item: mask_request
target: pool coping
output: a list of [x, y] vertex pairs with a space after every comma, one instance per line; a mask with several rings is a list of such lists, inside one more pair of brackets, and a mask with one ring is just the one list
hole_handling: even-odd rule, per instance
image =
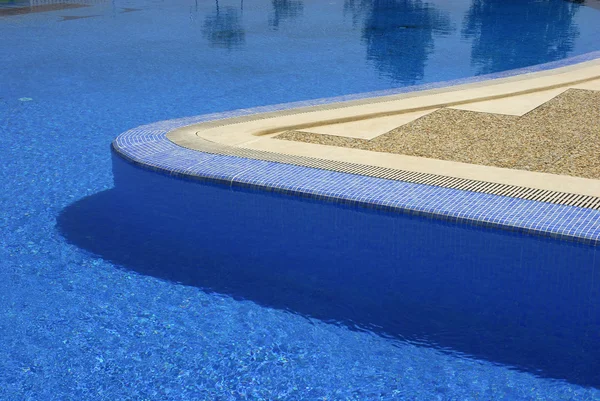
[[[222, 154], [234, 155], [230, 149], [234, 147], [245, 149], [244, 153], [234, 153], [243, 157], [265, 159], [265, 153], [288, 154], [290, 163], [297, 164], [299, 158], [322, 159], [328, 163], [302, 162], [298, 164], [313, 166], [325, 165], [332, 161], [372, 166], [371, 175], [385, 177], [377, 173], [378, 169], [392, 169], [447, 176], [468, 180], [485, 182], [593, 197], [600, 197], [600, 180], [471, 164], [403, 155], [344, 148], [318, 144], [273, 140], [281, 132], [308, 130], [312, 127], [385, 118], [424, 111], [430, 112], [445, 107], [467, 105], [484, 101], [497, 100], [524, 94], [541, 93], [559, 88], [564, 90], [582, 83], [600, 82], [600, 59], [571, 67], [556, 69], [554, 74], [536, 73], [495, 80], [491, 83], [466, 84], [437, 89], [387, 96], [265, 113], [260, 113], [205, 122], [176, 129], [168, 133], [167, 138], [177, 144], [187, 148], [206, 152], [208, 142], [222, 145]], [[266, 157], [266, 160], [286, 162], [285, 158]], [[337, 171], [353, 172], [351, 168], [342, 168]]]
[[[231, 187], [243, 187], [381, 210], [421, 215], [475, 225], [498, 228], [596, 245], [600, 244], [600, 211], [588, 208], [550, 203], [413, 182], [363, 175], [358, 167], [350, 173], [327, 168], [327, 163], [317, 163], [306, 165], [288, 164], [285, 159], [271, 160], [256, 156], [246, 148], [242, 153], [230, 152], [240, 143], [214, 142], [216, 136], [202, 138], [196, 135], [198, 126], [221, 127], [231, 124], [247, 123], [282, 116], [297, 116], [316, 111], [346, 109], [376, 103], [408, 98], [424, 86], [375, 93], [377, 98], [370, 97], [373, 93], [347, 96], [342, 98], [325, 99], [226, 112], [159, 122], [132, 129], [120, 135], [112, 144], [114, 151], [125, 159], [149, 169], [190, 179], [218, 182]], [[437, 94], [455, 91], [461, 85], [471, 85], [476, 89], [498, 84], [499, 77], [518, 82], [524, 79], [524, 74], [538, 73], [541, 78], [557, 74], [557, 68], [576, 69], [587, 62], [595, 60], [594, 65], [600, 60], [600, 52], [595, 52], [565, 60], [489, 76], [429, 85], [427, 89]], [[180, 140], [190, 140], [190, 131], [194, 136], [194, 148]]]

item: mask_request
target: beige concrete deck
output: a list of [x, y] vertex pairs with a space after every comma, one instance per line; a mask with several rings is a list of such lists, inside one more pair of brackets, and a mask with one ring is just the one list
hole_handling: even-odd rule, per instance
[[370, 140], [309, 132], [289, 131], [275, 138], [359, 149], [378, 152], [384, 152], [514, 169], [534, 171], [596, 179], [600, 179], [600, 91], [577, 89], [568, 89], [524, 115], [513, 115], [513, 111], [520, 106], [519, 101], [508, 105], [503, 98], [495, 108], [494, 101], [485, 102], [495, 113], [469, 111], [452, 108], [443, 108]]
[[273, 152], [295, 156], [304, 156], [470, 179], [587, 195], [600, 196], [600, 180], [563, 175], [473, 164], [449, 160], [377, 152], [370, 150], [333, 146], [325, 144], [278, 140], [276, 136], [287, 131], [302, 131], [317, 135], [344, 136], [352, 140], [364, 140], [373, 138], [442, 109], [466, 113], [475, 111], [503, 115], [497, 122], [518, 118], [558, 95], [571, 88], [600, 90], [600, 59], [563, 68], [447, 88], [303, 108], [209, 122], [186, 127], [170, 132], [168, 138], [181, 146], [201, 150], [203, 140], [230, 146]]

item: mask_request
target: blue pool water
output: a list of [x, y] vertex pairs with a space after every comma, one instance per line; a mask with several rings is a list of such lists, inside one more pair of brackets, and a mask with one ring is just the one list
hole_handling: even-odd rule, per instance
[[0, 84], [0, 400], [593, 400], [600, 399], [600, 260], [596, 248], [399, 216], [395, 216], [175, 180], [139, 169], [111, 156], [109, 144], [119, 133], [141, 124], [184, 116], [447, 81], [550, 62], [599, 50], [600, 11], [564, 0], [344, 1], [114, 1], [81, 8], [0, 18], [2, 73]]

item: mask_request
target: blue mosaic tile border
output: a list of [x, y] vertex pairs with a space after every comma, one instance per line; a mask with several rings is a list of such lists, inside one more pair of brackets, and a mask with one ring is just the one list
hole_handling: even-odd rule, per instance
[[421, 90], [503, 77], [554, 68], [589, 60], [600, 58], [600, 51], [562, 61], [496, 74], [437, 84], [334, 98], [241, 110], [163, 121], [135, 128], [120, 135], [112, 144], [114, 151], [127, 160], [145, 168], [180, 177], [215, 182], [238, 188], [248, 188], [349, 205], [424, 216], [473, 225], [497, 228], [596, 245], [600, 245], [600, 211], [508, 197], [418, 184], [259, 160], [205, 153], [180, 147], [166, 138], [168, 132], [187, 125], [227, 118], [349, 100]]

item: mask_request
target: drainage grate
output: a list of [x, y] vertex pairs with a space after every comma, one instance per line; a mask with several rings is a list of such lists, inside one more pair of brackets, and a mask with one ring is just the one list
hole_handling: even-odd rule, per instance
[[287, 155], [274, 152], [247, 149], [215, 143], [198, 137], [194, 150], [199, 150], [206, 153], [260, 160], [321, 169], [346, 173], [441, 187], [489, 194], [524, 199], [528, 200], [600, 210], [600, 197], [547, 190], [474, 180], [433, 174], [416, 172], [373, 166], [301, 156]]

